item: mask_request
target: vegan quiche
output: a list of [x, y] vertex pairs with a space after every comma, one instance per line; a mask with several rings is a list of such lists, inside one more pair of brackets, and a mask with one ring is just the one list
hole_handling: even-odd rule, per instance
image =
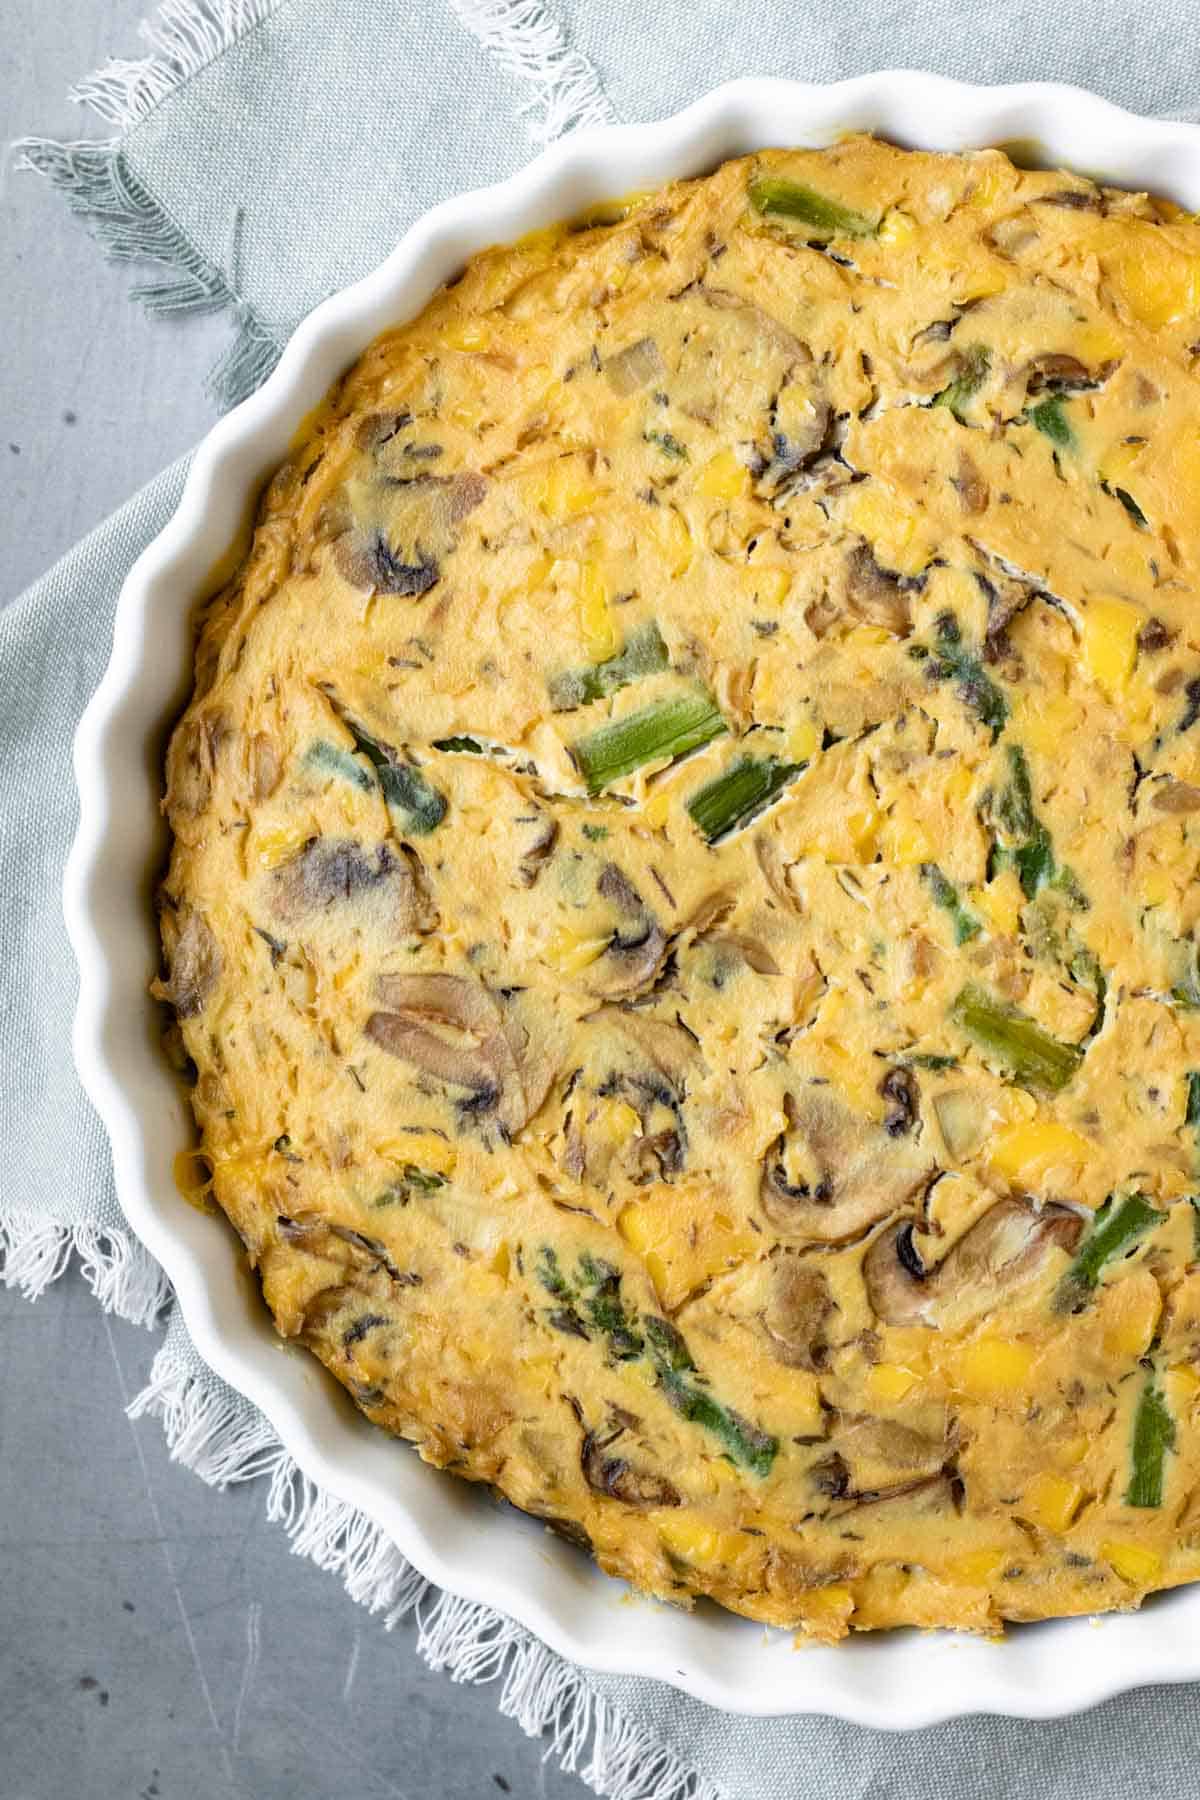
[[189, 1166], [237, 1228], [280, 1332], [312, 1349], [371, 1420], [560, 1529], [640, 1590], [687, 1604], [695, 1596], [822, 1639], [905, 1623], [972, 1628], [1136, 1605], [1148, 1591], [1200, 1578], [1200, 224], [1166, 202], [1013, 166], [1001, 152], [931, 156], [856, 136], [825, 150], [769, 151], [476, 259], [417, 319], [378, 339], [332, 393], [265, 494], [247, 558], [203, 614], [192, 699], [171, 740], [165, 805], [174, 839], [160, 910], [175, 1053], [189, 1068], [203, 1152]]

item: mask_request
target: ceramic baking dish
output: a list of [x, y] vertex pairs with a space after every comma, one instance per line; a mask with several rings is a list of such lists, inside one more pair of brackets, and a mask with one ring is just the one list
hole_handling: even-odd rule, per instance
[[506, 1612], [563, 1654], [596, 1670], [655, 1676], [715, 1705], [745, 1713], [823, 1712], [877, 1727], [914, 1727], [973, 1711], [1042, 1717], [1069, 1712], [1136, 1685], [1200, 1677], [1200, 1585], [1153, 1600], [1139, 1613], [1015, 1628], [1002, 1645], [906, 1630], [798, 1652], [790, 1639], [703, 1605], [691, 1614], [637, 1599], [531, 1520], [422, 1464], [415, 1453], [369, 1426], [310, 1355], [282, 1348], [230, 1229], [182, 1203], [173, 1179], [173, 1157], [193, 1136], [187, 1101], [159, 1053], [159, 1017], [146, 992], [159, 960], [151, 888], [166, 851], [158, 804], [164, 734], [188, 692], [193, 608], [246, 521], [248, 503], [283, 457], [302, 418], [377, 333], [412, 316], [473, 252], [575, 214], [605, 198], [707, 171], [724, 159], [770, 145], [820, 145], [851, 129], [869, 129], [904, 145], [946, 150], [1017, 144], [1040, 160], [1200, 208], [1200, 127], [1140, 119], [1082, 91], [1050, 84], [978, 88], [915, 72], [887, 72], [822, 87], [771, 79], [733, 82], [662, 123], [586, 130], [556, 145], [507, 182], [444, 202], [417, 223], [375, 273], [321, 305], [298, 329], [268, 383], [216, 426], [197, 451], [177, 513], [131, 569], [119, 598], [110, 667], [81, 721], [74, 750], [82, 820], [66, 872], [64, 908], [82, 979], [73, 1043], [81, 1079], [110, 1132], [118, 1193], [129, 1222], [169, 1274], [197, 1349], [217, 1373], [261, 1407], [306, 1475], [375, 1519], [419, 1570], [448, 1589]]

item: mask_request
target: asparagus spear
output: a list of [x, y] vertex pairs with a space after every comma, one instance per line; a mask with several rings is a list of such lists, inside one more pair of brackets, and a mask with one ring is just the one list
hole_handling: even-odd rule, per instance
[[616, 1361], [629, 1361], [645, 1355], [650, 1361], [659, 1386], [673, 1408], [685, 1419], [698, 1424], [718, 1438], [731, 1460], [759, 1475], [768, 1473], [779, 1447], [779, 1441], [709, 1395], [681, 1333], [667, 1319], [645, 1314], [639, 1322], [626, 1310], [620, 1292], [621, 1272], [608, 1262], [585, 1251], [578, 1259], [574, 1281], [567, 1280], [553, 1247], [542, 1246], [535, 1266], [538, 1280], [557, 1304], [548, 1314], [549, 1322], [559, 1331], [591, 1341], [595, 1332], [607, 1339], [610, 1353]]
[[629, 637], [617, 654], [601, 662], [560, 673], [549, 680], [548, 684], [552, 705], [556, 711], [569, 710], [607, 696], [642, 677], [665, 669], [668, 665], [668, 652], [656, 624], [652, 620]]
[[412, 834], [426, 834], [440, 824], [448, 809], [445, 796], [429, 784], [421, 772], [411, 766], [391, 761], [379, 745], [359, 728], [347, 722], [359, 751], [368, 757], [374, 768], [373, 777], [351, 753], [322, 739], [313, 742], [304, 759], [313, 766], [343, 779], [365, 792], [370, 792], [377, 781], [390, 810], [402, 830]]
[[684, 1419], [701, 1425], [720, 1441], [731, 1461], [762, 1477], [768, 1474], [779, 1448], [779, 1441], [706, 1393], [682, 1335], [667, 1320], [649, 1316], [643, 1319], [648, 1345], [648, 1352], [659, 1386], [670, 1404]]
[[434, 748], [445, 753], [483, 754], [483, 746], [475, 739], [468, 736], [454, 736], [432, 742]]
[[760, 214], [784, 217], [805, 225], [821, 236], [871, 237], [879, 231], [878, 222], [803, 184], [781, 177], [761, 177], [750, 184], [749, 197], [752, 205]]
[[1027, 412], [1027, 418], [1057, 449], [1070, 450], [1075, 444], [1074, 434], [1064, 412], [1062, 396], [1052, 395], [1040, 401]]
[[956, 945], [962, 946], [978, 935], [981, 929], [980, 922], [964, 908], [957, 889], [935, 864], [921, 864], [921, 874], [928, 884], [935, 901], [949, 913], [953, 925]]
[[1063, 1043], [1049, 1035], [1032, 1018], [970, 983], [956, 997], [950, 1009], [950, 1018], [985, 1051], [1007, 1066], [1013, 1078], [1022, 1085], [1058, 1091], [1069, 1083], [1083, 1059], [1083, 1053], [1076, 1045]]
[[593, 795], [614, 782], [649, 762], [680, 757], [724, 734], [728, 728], [714, 701], [704, 690], [698, 690], [661, 701], [596, 730], [575, 742], [570, 751]]
[[1089, 1232], [1060, 1285], [1055, 1303], [1058, 1311], [1077, 1310], [1098, 1284], [1104, 1267], [1120, 1253], [1128, 1249], [1162, 1220], [1162, 1215], [1139, 1194], [1131, 1194], [1118, 1201], [1112, 1195], [1097, 1212]]
[[934, 399], [934, 406], [947, 406], [957, 419], [962, 419], [962, 409], [984, 383], [991, 365], [991, 353], [987, 346], [975, 344], [964, 351], [959, 373]]
[[304, 758], [305, 762], [325, 773], [336, 775], [365, 792], [370, 792], [374, 784], [371, 776], [355, 758], [353, 754], [324, 740], [318, 740], [309, 746]]
[[721, 773], [698, 789], [687, 802], [687, 810], [707, 842], [712, 844], [748, 822], [762, 810], [808, 763], [786, 763], [774, 757], [762, 758], [742, 756]]
[[919, 644], [911, 647], [909, 654], [917, 661], [926, 661], [930, 677], [937, 681], [952, 680], [962, 701], [992, 733], [993, 742], [998, 738], [1008, 718], [1009, 708], [1003, 693], [987, 674], [981, 660], [963, 646], [960, 626], [953, 613], [943, 612], [935, 623], [935, 648]]
[[343, 720], [355, 741], [356, 748], [373, 765], [386, 801], [402, 829], [414, 834], [424, 835], [437, 827], [445, 817], [448, 805], [444, 795], [428, 782], [419, 770], [398, 760], [390, 748], [375, 738], [353, 719], [342, 713]]
[[1131, 1452], [1131, 1477], [1125, 1496], [1126, 1504], [1132, 1507], [1158, 1508], [1163, 1502], [1165, 1454], [1175, 1443], [1175, 1425], [1152, 1369], [1146, 1379], [1135, 1413]]
[[643, 1339], [636, 1329], [633, 1315], [627, 1314], [620, 1294], [621, 1274], [614, 1266], [585, 1252], [578, 1260], [578, 1278], [583, 1294], [583, 1309], [590, 1322], [608, 1338], [612, 1354], [620, 1361], [630, 1360], [641, 1354], [644, 1348]]
[[1037, 817], [1033, 806], [1030, 774], [1024, 750], [1018, 745], [1008, 744], [1006, 748], [1009, 767], [1009, 781], [1001, 792], [995, 807], [996, 822], [1011, 841], [993, 852], [993, 869], [1008, 864], [1016, 870], [1025, 897], [1031, 900], [1043, 887], [1054, 886], [1074, 907], [1086, 909], [1088, 902], [1073, 872], [1057, 863], [1050, 833]]

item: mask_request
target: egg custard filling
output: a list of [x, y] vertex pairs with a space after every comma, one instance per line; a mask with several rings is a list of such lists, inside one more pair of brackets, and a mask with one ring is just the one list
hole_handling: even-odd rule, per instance
[[190, 1070], [203, 1155], [189, 1164], [240, 1233], [280, 1333], [311, 1348], [372, 1421], [564, 1531], [641, 1591], [687, 1604], [696, 1596], [823, 1640], [903, 1623], [998, 1631], [1002, 1622], [1135, 1606], [1149, 1591], [1200, 1578], [1200, 224], [1166, 202], [1013, 166], [1001, 152], [932, 156], [856, 136], [822, 151], [769, 151], [476, 259], [411, 322], [380, 338], [336, 387], [266, 491], [247, 558], [202, 616], [193, 697], [170, 742], [166, 806], [174, 841], [160, 906], [174, 1053]]

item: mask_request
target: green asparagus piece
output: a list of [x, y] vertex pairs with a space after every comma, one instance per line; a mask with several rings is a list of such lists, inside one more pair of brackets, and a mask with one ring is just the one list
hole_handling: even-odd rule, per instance
[[987, 346], [976, 344], [964, 351], [959, 374], [935, 396], [933, 405], [948, 407], [957, 419], [962, 420], [962, 409], [983, 385], [991, 366], [991, 353]]
[[565, 671], [551, 678], [548, 683], [552, 705], [556, 711], [569, 710], [607, 696], [640, 678], [667, 669], [669, 661], [667, 649], [656, 624], [652, 620], [629, 637], [617, 654], [599, 663]]
[[760, 214], [780, 216], [804, 224], [821, 236], [873, 237], [879, 230], [878, 222], [807, 186], [783, 177], [761, 177], [750, 184], [749, 197], [752, 205]]
[[1083, 1244], [1063, 1278], [1056, 1299], [1056, 1309], [1061, 1311], [1076, 1310], [1097, 1286], [1105, 1266], [1161, 1222], [1162, 1214], [1138, 1194], [1131, 1194], [1118, 1201], [1111, 1196], [1097, 1212]]
[[447, 810], [447, 800], [417, 769], [391, 760], [381, 745], [358, 726], [346, 719], [359, 753], [367, 757], [374, 769], [374, 777], [366, 771], [353, 754], [324, 740], [317, 740], [307, 751], [305, 760], [313, 766], [340, 777], [365, 792], [370, 792], [377, 781], [390, 810], [403, 830], [413, 834], [426, 834], [442, 822]]
[[953, 613], [943, 612], [937, 620], [935, 627], [935, 646], [914, 645], [908, 653], [916, 660], [927, 662], [929, 674], [937, 681], [952, 680], [963, 702], [992, 733], [993, 742], [1000, 736], [1009, 715], [1008, 704], [1002, 692], [986, 672], [981, 659], [966, 649], [962, 642], [961, 629]]
[[1126, 1505], [1141, 1508], [1158, 1508], [1163, 1502], [1165, 1454], [1175, 1443], [1175, 1425], [1152, 1369], [1144, 1385], [1135, 1413], [1131, 1452], [1131, 1478], [1125, 1496]]
[[570, 751], [593, 795], [647, 763], [663, 759], [676, 759], [726, 733], [728, 726], [709, 693], [699, 690], [659, 702], [596, 730], [575, 742]]
[[1061, 396], [1053, 395], [1040, 401], [1028, 411], [1027, 418], [1057, 449], [1068, 450], [1074, 448], [1075, 442], [1074, 434], [1063, 410], [1064, 404]]
[[1016, 870], [1024, 896], [1031, 901], [1042, 888], [1052, 886], [1059, 890], [1074, 907], [1086, 909], [1088, 901], [1072, 871], [1056, 862], [1051, 835], [1035, 814], [1027, 759], [1021, 746], [1011, 744], [1006, 746], [1010, 774], [1008, 783], [1001, 792], [995, 807], [996, 821], [1010, 842], [997, 847], [992, 860], [993, 869], [1007, 865]]
[[747, 823], [777, 796], [788, 783], [806, 767], [806, 763], [787, 763], [773, 757], [761, 758], [741, 756], [721, 773], [698, 789], [687, 802], [687, 810], [706, 841], [712, 844]]
[[956, 945], [962, 946], [978, 935], [981, 929], [981, 923], [963, 907], [957, 888], [935, 864], [921, 864], [921, 875], [926, 881], [937, 904], [947, 911], [953, 924]]
[[721, 1442], [731, 1461], [762, 1477], [769, 1472], [779, 1448], [780, 1441], [712, 1397], [704, 1388], [683, 1338], [667, 1320], [648, 1316], [643, 1319], [649, 1355], [659, 1385], [671, 1406], [685, 1419], [702, 1426]]
[[641, 1354], [644, 1348], [643, 1337], [637, 1332], [635, 1316], [627, 1313], [620, 1294], [621, 1272], [603, 1259], [594, 1258], [585, 1251], [578, 1260], [578, 1280], [582, 1295], [582, 1309], [593, 1326], [607, 1337], [612, 1351], [617, 1360], [630, 1360]]
[[535, 1267], [538, 1281], [557, 1304], [548, 1314], [549, 1322], [562, 1333], [592, 1341], [594, 1332], [607, 1339], [610, 1353], [616, 1361], [629, 1361], [642, 1356], [649, 1358], [659, 1385], [672, 1407], [690, 1422], [697, 1423], [717, 1437], [731, 1460], [759, 1475], [768, 1473], [779, 1447], [779, 1441], [709, 1395], [681, 1333], [667, 1319], [645, 1314], [639, 1322], [625, 1307], [621, 1294], [621, 1272], [611, 1264], [585, 1251], [578, 1259], [574, 1280], [566, 1278], [554, 1248], [542, 1246]]
[[386, 801], [402, 829], [413, 834], [423, 835], [438, 827], [447, 813], [446, 797], [431, 785], [420, 771], [395, 759], [394, 753], [343, 712], [342, 717], [355, 742], [356, 749], [369, 760], [374, 768]]
[[374, 784], [372, 777], [355, 758], [353, 754], [324, 740], [316, 740], [305, 753], [305, 762], [327, 774], [333, 774], [350, 783], [364, 792], [370, 792]]
[[1196, 1134], [1200, 1144], [1200, 1071], [1190, 1071], [1187, 1077], [1187, 1093], [1185, 1115], [1185, 1122]]
[[1045, 1032], [1031, 1017], [973, 985], [964, 986], [951, 1005], [950, 1018], [982, 1048], [1006, 1065], [1014, 1080], [1023, 1085], [1057, 1091], [1068, 1085], [1083, 1060], [1083, 1052], [1075, 1045], [1062, 1043]]

